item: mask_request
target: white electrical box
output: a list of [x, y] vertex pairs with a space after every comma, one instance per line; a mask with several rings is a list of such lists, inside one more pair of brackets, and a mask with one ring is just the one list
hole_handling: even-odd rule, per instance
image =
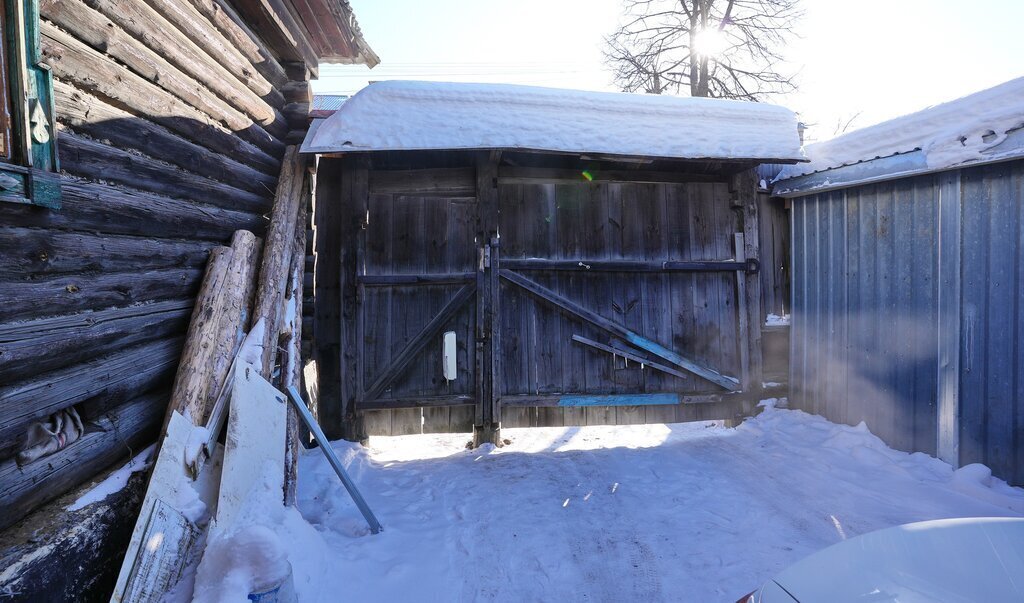
[[457, 374], [457, 346], [456, 333], [453, 331], [444, 332], [443, 341], [443, 372], [444, 378], [448, 381], [455, 381]]

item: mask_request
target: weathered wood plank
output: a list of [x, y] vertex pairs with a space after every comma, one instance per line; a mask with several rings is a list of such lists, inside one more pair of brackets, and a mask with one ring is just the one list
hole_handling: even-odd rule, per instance
[[438, 169], [392, 170], [370, 170], [369, 175], [369, 190], [371, 194], [405, 194], [420, 197], [438, 196], [447, 198], [472, 197], [476, 195], [475, 172], [473, 168], [442, 168]]
[[579, 273], [598, 272], [626, 272], [630, 273], [643, 272], [728, 272], [732, 271], [747, 272], [754, 272], [757, 264], [753, 262], [718, 260], [692, 261], [658, 261], [595, 259], [587, 257], [578, 259], [547, 259], [541, 258], [511, 259], [504, 262], [503, 266], [509, 270], [566, 271]]
[[159, 270], [99, 273], [80, 273], [53, 276], [35, 280], [7, 282], [0, 285], [3, 292], [4, 306], [4, 318], [9, 321], [30, 319], [88, 310], [97, 310], [149, 301], [190, 298], [195, 295], [203, 271], [199, 268], [174, 268]]
[[354, 266], [353, 259], [343, 253], [352, 245], [347, 236], [353, 229], [344, 227], [353, 217], [342, 211], [343, 203], [341, 188], [341, 161], [333, 159], [320, 161], [316, 185], [313, 216], [314, 282], [314, 336], [313, 359], [316, 364], [318, 398], [310, 401], [316, 408], [318, 421], [329, 438], [343, 437], [342, 426], [344, 413], [343, 396], [355, 395], [347, 386], [343, 386], [342, 359], [342, 331], [348, 334], [351, 330], [352, 308], [351, 299], [343, 307], [341, 278], [351, 279], [349, 272]]
[[105, 357], [0, 388], [0, 458], [6, 457], [12, 450], [29, 422], [87, 400], [91, 403], [122, 400], [166, 384], [174, 372], [183, 342], [182, 338], [166, 338], [157, 341], [126, 349]]
[[653, 362], [646, 358], [626, 350], [606, 345], [578, 335], [573, 335], [572, 340], [602, 351], [618, 356], [632, 360], [637, 363], [682, 378], [687, 378], [686, 374], [661, 364]]
[[118, 105], [131, 108], [133, 113], [159, 124], [209, 149], [226, 155], [269, 174], [276, 174], [279, 169], [279, 160], [244, 139], [246, 129], [235, 132], [225, 128], [205, 114], [140, 76], [119, 65], [66, 33], [44, 22], [41, 43], [42, 54], [56, 77], [89, 92], [108, 99]]
[[268, 197], [276, 184], [276, 176], [269, 175], [185, 139], [161, 126], [108, 104], [94, 96], [65, 82], [54, 81], [55, 104], [59, 107], [57, 119], [75, 131], [86, 134], [96, 139], [107, 140], [120, 148], [133, 149], [151, 157], [171, 163], [185, 170], [226, 183], [234, 187]]
[[79, 363], [139, 344], [184, 333], [193, 304], [192, 299], [148, 303], [127, 307], [0, 325], [0, 381], [13, 382]]
[[59, 149], [62, 168], [71, 173], [99, 180], [112, 181], [139, 189], [173, 197], [192, 200], [229, 209], [240, 209], [257, 213], [264, 212], [268, 205], [268, 195], [249, 192], [181, 170], [176, 167], [145, 156], [132, 153], [82, 137], [63, 129]]
[[6, 204], [4, 211], [4, 222], [11, 226], [81, 231], [160, 238], [192, 239], [198, 241], [227, 242], [235, 230], [244, 229], [261, 235], [267, 220], [258, 213], [232, 210], [114, 186], [109, 184], [64, 178], [62, 182], [62, 209], [58, 211], [22, 204]]
[[87, 233], [63, 232], [32, 228], [0, 228], [0, 257], [5, 258], [0, 268], [0, 277], [11, 279], [20, 277], [93, 271], [123, 271], [162, 268], [202, 266], [212, 246], [210, 242], [173, 239], [157, 239], [114, 235], [106, 236]]
[[167, 391], [160, 391], [133, 398], [95, 421], [101, 429], [87, 432], [73, 445], [19, 468], [13, 458], [0, 462], [0, 505], [5, 511], [0, 517], [0, 529], [5, 529], [17, 522], [27, 514], [91, 478], [97, 473], [115, 462], [128, 460], [156, 435], [167, 398]]
[[675, 183], [712, 182], [720, 180], [720, 176], [710, 174], [704, 175], [681, 172], [660, 172], [637, 170], [594, 170], [590, 171], [565, 169], [502, 166], [499, 170], [498, 175], [499, 184], [584, 184], [589, 182], [612, 183]]

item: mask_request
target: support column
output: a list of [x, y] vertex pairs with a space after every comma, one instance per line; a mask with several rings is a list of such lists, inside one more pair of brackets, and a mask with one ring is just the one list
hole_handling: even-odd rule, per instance
[[501, 152], [492, 151], [478, 156], [476, 174], [478, 259], [476, 277], [477, 281], [476, 304], [477, 318], [475, 352], [475, 396], [477, 401], [474, 428], [473, 445], [478, 446], [487, 442], [500, 447], [500, 405], [498, 401], [500, 394], [500, 352], [498, 342], [499, 260], [497, 168]]
[[[741, 378], [741, 387], [744, 392], [760, 396], [763, 380], [762, 329], [763, 324], [760, 275], [755, 272], [744, 272], [741, 277], [744, 282], [742, 287], [738, 287], [738, 310], [741, 314], [741, 320], [737, 323], [742, 326], [746, 323], [746, 334], [741, 336], [741, 345], [745, 346], [744, 372]], [[733, 206], [740, 212], [742, 224], [742, 251], [744, 258], [760, 260], [760, 244], [758, 210], [758, 179], [755, 169], [749, 169], [734, 175], [731, 183]], [[737, 236], [736, 243], [741, 242]]]

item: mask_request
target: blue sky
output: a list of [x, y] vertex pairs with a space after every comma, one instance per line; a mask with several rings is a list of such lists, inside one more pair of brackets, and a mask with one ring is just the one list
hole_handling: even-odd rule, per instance
[[[977, 0], [967, 3], [948, 0], [802, 0], [806, 15], [797, 28], [800, 35], [787, 50], [788, 59], [798, 71], [799, 92], [773, 101], [799, 112], [815, 140], [832, 137], [838, 123], [859, 114], [852, 127], [864, 127], [1024, 75], [1024, 36], [1019, 29], [1024, 20], [1024, 0]], [[324, 66], [314, 88], [318, 92], [353, 93], [372, 79], [423, 79], [514, 83], [599, 90], [615, 90], [601, 59], [602, 38], [614, 30], [623, 10], [619, 0], [350, 0], [366, 38], [383, 62], [372, 71], [360, 66]]]

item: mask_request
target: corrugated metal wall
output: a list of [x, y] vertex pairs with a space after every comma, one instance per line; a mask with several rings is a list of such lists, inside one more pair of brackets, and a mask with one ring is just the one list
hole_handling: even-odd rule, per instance
[[[795, 406], [852, 425], [864, 420], [873, 432], [895, 448], [936, 454], [963, 464], [982, 462], [1013, 483], [1024, 483], [1024, 313], [1021, 306], [1024, 295], [1024, 160], [847, 188], [792, 200], [793, 255], [792, 398]], [[938, 439], [939, 423], [946, 423], [957, 438]], [[949, 374], [948, 386], [940, 386], [940, 375]]]

